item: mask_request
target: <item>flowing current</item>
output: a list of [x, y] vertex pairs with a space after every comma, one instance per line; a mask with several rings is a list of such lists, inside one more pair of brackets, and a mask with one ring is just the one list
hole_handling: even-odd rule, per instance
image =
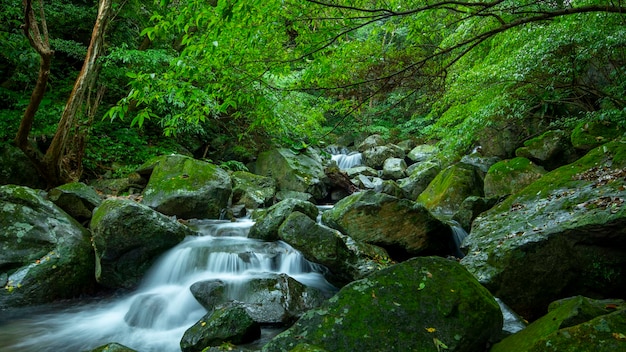
[[52, 306], [11, 310], [2, 313], [0, 320], [0, 351], [8, 352], [49, 351], [84, 351], [112, 342], [117, 342], [139, 351], [180, 351], [179, 343], [185, 331], [199, 320], [207, 312], [191, 294], [190, 286], [199, 281], [219, 279], [235, 290], [255, 278], [264, 277], [271, 273], [284, 273], [306, 285], [331, 293], [336, 289], [325, 280], [322, 267], [308, 261], [297, 251], [283, 242], [264, 242], [246, 238], [247, 232], [254, 222], [247, 220], [232, 222], [209, 220], [197, 220], [192, 224], [203, 236], [189, 237], [161, 257], [147, 275], [138, 290], [124, 297], [82, 304], [71, 308]]

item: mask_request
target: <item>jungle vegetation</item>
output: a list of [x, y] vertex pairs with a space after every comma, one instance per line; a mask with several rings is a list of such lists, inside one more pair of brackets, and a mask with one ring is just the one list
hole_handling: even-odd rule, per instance
[[153, 1], [123, 0], [0, 0], [0, 135], [2, 142], [19, 146], [36, 164], [51, 185], [110, 173], [121, 176], [154, 154], [185, 150], [216, 162], [252, 160], [257, 150], [276, 145], [295, 147], [333, 143], [340, 137], [379, 133], [392, 142], [409, 138], [419, 142], [440, 143], [443, 159], [455, 160], [475, 146], [488, 128], [496, 131], [515, 124], [519, 138], [526, 138], [550, 127], [569, 128], [582, 121], [599, 120], [626, 125], [626, 5], [621, 1], [595, 0], [512, 1], [316, 0], [163, 0]]

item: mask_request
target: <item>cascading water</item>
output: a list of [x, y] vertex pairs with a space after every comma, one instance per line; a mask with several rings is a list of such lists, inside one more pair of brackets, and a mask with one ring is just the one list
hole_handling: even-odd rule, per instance
[[36, 313], [30, 316], [20, 313], [3, 318], [0, 322], [0, 350], [8, 352], [23, 351], [79, 351], [92, 349], [107, 343], [116, 342], [140, 351], [180, 351], [179, 343], [184, 332], [207, 312], [195, 299], [189, 287], [196, 282], [217, 279], [228, 284], [231, 299], [235, 299], [239, 289], [252, 279], [264, 277], [273, 273], [284, 273], [306, 285], [328, 292], [336, 291], [323, 277], [323, 268], [306, 260], [299, 252], [283, 242], [263, 242], [246, 238], [247, 233], [253, 222], [248, 220], [236, 222], [206, 220], [194, 221], [193, 225], [203, 236], [188, 238], [164, 255], [153, 267], [138, 290], [127, 297], [99, 303], [91, 303], [52, 313]]
[[461, 250], [462, 243], [464, 239], [469, 235], [465, 230], [458, 222], [451, 220], [448, 221], [452, 234], [452, 242], [451, 246], [452, 254], [456, 257], [462, 259], [465, 255]]
[[333, 160], [336, 162], [339, 169], [344, 170], [353, 167], [362, 165], [362, 154], [359, 152], [351, 152], [346, 148], [338, 148], [328, 148]]

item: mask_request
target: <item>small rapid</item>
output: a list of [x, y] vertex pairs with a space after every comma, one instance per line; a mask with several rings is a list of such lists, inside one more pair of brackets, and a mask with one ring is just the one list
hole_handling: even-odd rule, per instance
[[286, 274], [306, 285], [319, 289], [324, 292], [332, 292], [336, 289], [324, 279], [324, 267], [308, 261], [297, 251], [284, 242], [264, 242], [247, 238], [247, 233], [253, 223], [250, 219], [233, 222], [213, 220], [193, 220], [189, 226], [200, 232], [202, 236], [188, 238], [162, 256], [147, 274], [141, 286], [133, 293], [117, 298], [105, 299], [60, 309], [58, 304], [45, 307], [11, 311], [0, 322], [0, 350], [5, 352], [52, 351], [85, 351], [114, 341], [142, 352], [155, 351], [180, 351], [179, 343], [185, 331], [202, 317], [207, 312], [196, 300], [189, 289], [196, 282], [218, 279], [226, 283], [229, 291], [229, 298], [234, 299], [245, 291], [247, 283], [256, 278], [261, 278], [271, 274]]

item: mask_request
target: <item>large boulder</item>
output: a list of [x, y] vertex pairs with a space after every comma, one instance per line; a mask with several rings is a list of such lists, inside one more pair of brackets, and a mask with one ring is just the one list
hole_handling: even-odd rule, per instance
[[406, 176], [407, 165], [404, 159], [396, 158], [390, 158], [384, 161], [383, 168], [383, 178], [390, 179], [394, 179], [394, 180], [402, 178]]
[[607, 142], [619, 137], [625, 133], [624, 129], [617, 125], [617, 124], [606, 121], [595, 120], [593, 121], [580, 122], [573, 131], [570, 137], [572, 145], [577, 149], [584, 151], [588, 151]]
[[398, 183], [403, 192], [405, 197], [411, 200], [416, 200], [419, 195], [425, 190], [433, 179], [438, 175], [441, 170], [441, 168], [438, 163], [432, 162], [420, 162], [414, 167], [410, 168], [411, 171], [409, 177], [399, 180]]
[[570, 135], [562, 130], [550, 130], [537, 137], [531, 139], [524, 142], [524, 146], [516, 150], [516, 156], [527, 158], [542, 166], [547, 170], [552, 170], [558, 167], [572, 162], [577, 159], [575, 150], [570, 141]]
[[623, 300], [608, 299], [604, 300], [595, 300], [581, 296], [577, 296], [552, 303], [549, 307], [549, 313], [526, 327], [526, 328], [494, 345], [489, 352], [518, 352], [569, 351], [573, 352], [584, 351], [606, 352], [621, 351], [626, 351], [626, 305]]
[[421, 205], [406, 199], [399, 199], [386, 194], [369, 191], [365, 191], [345, 197], [331, 209], [323, 213], [322, 220], [327, 225], [358, 241], [380, 246], [388, 250], [393, 259], [404, 259], [415, 255], [433, 253], [447, 253], [450, 236], [450, 231], [449, 227], [434, 217]]
[[494, 298], [457, 262], [437, 257], [422, 257], [413, 259], [377, 272], [364, 279], [350, 283], [319, 309], [308, 312], [290, 328], [273, 339], [263, 348], [263, 352], [288, 351], [300, 344], [307, 344], [329, 351], [465, 351], [472, 352], [485, 350], [489, 340], [497, 336], [502, 327], [502, 314]]
[[473, 166], [463, 163], [458, 163], [448, 167], [441, 172], [433, 179], [425, 190], [418, 196], [417, 201], [421, 203], [432, 212], [438, 214], [452, 214], [458, 210], [463, 200], [470, 196], [483, 196], [483, 182], [478, 173], [477, 169]]
[[95, 287], [94, 272], [94, 256], [88, 231], [53, 203], [44, 199], [39, 192], [23, 186], [5, 185], [0, 188], [0, 309], [12, 306], [34, 305], [77, 296], [91, 291]]
[[280, 190], [310, 193], [316, 199], [322, 199], [326, 197], [327, 191], [324, 182], [325, 177], [323, 161], [315, 151], [309, 148], [303, 152], [296, 152], [287, 148], [279, 148], [268, 151], [259, 154], [256, 164], [256, 173], [276, 179]]
[[330, 280], [341, 285], [354, 280], [358, 276], [354, 269], [354, 263], [357, 259], [352, 254], [345, 243], [336, 231], [318, 224], [308, 216], [298, 212], [293, 212], [287, 217], [278, 230], [279, 238], [301, 252], [310, 261], [325, 265], [331, 272], [332, 276]]
[[365, 150], [384, 145], [385, 143], [384, 139], [380, 135], [376, 134], [369, 136], [362, 141], [362, 142], [358, 144], [357, 148], [359, 152], [364, 152]]
[[490, 167], [484, 179], [484, 192], [486, 197], [499, 197], [515, 193], [533, 182], [543, 176], [546, 172], [544, 168], [535, 164], [527, 158], [518, 157], [513, 159], [509, 159], [498, 162]]
[[103, 201], [93, 188], [81, 182], [71, 182], [52, 189], [48, 192], [48, 199], [61, 208], [78, 221], [85, 221], [91, 219], [93, 209]]
[[90, 225], [93, 235], [93, 244], [96, 254], [96, 279], [101, 285], [111, 288], [131, 288], [136, 286], [157, 257], [183, 240], [185, 236], [195, 233], [175, 220], [163, 215], [144, 205], [125, 199], [108, 199], [95, 209]]
[[276, 194], [277, 183], [273, 178], [261, 176], [244, 171], [238, 171], [231, 174], [232, 186], [232, 204], [235, 205], [240, 204], [249, 209], [254, 209], [271, 205]]
[[219, 346], [225, 343], [241, 344], [254, 341], [261, 336], [260, 325], [251, 318], [243, 307], [236, 305], [228, 305], [228, 306], [209, 312], [201, 319], [184, 333], [180, 343], [181, 350], [184, 352], [202, 352], [206, 347], [213, 346]]
[[316, 219], [319, 213], [318, 208], [312, 203], [302, 200], [292, 198], [288, 198], [272, 206], [258, 218], [257, 217], [256, 222], [250, 229], [248, 237], [268, 241], [274, 241], [278, 239], [278, 229], [283, 222], [292, 212], [297, 211], [305, 214], [312, 219]]
[[464, 240], [467, 256], [461, 261], [490, 291], [527, 319], [532, 320], [542, 315], [549, 303], [557, 299], [580, 294], [598, 297], [621, 297], [626, 288], [626, 207], [623, 202], [626, 197], [626, 143], [616, 141], [604, 145], [593, 150], [584, 157], [575, 162], [552, 171], [495, 207], [479, 216], [473, 223], [470, 235]]
[[10, 184], [26, 186], [28, 187], [42, 189], [46, 187], [45, 181], [40, 177], [37, 169], [27, 156], [18, 148], [9, 144], [2, 143], [0, 146], [0, 185]]
[[408, 159], [416, 163], [420, 162], [429, 161], [433, 159], [439, 152], [439, 150], [436, 146], [424, 144], [425, 145], [419, 145], [413, 148], [407, 155]]
[[394, 158], [405, 159], [405, 152], [399, 147], [395, 145], [390, 144], [383, 146], [378, 146], [365, 150], [362, 154], [363, 163], [367, 166], [376, 169], [382, 169], [383, 166], [386, 160], [390, 158]]
[[154, 167], [148, 183], [144, 190], [142, 203], [166, 215], [174, 215], [180, 218], [219, 218], [223, 211], [228, 207], [228, 203], [231, 193], [231, 181], [227, 172], [212, 164], [181, 155], [166, 155], [152, 161]]

